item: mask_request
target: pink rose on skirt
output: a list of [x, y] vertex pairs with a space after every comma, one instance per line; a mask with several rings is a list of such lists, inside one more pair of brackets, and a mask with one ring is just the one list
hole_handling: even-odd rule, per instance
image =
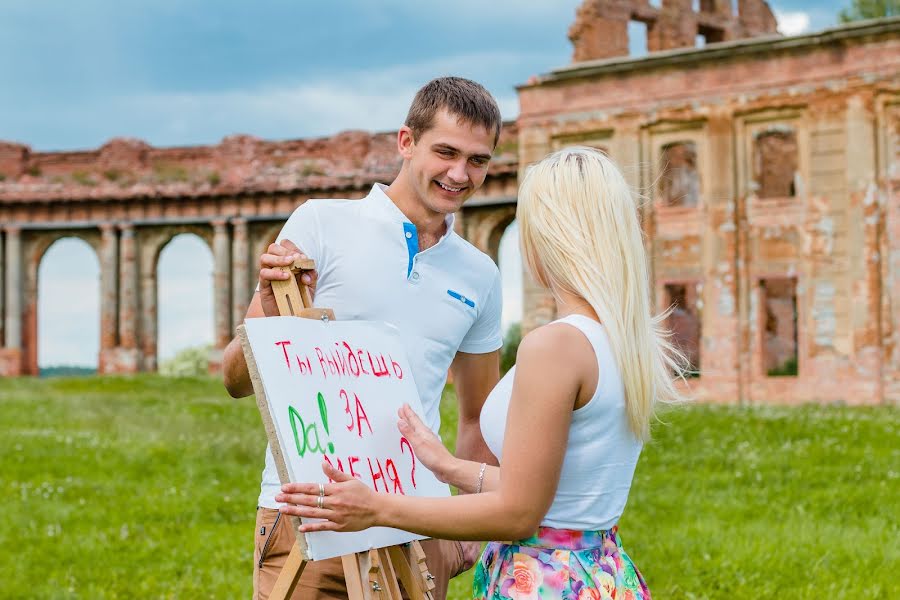
[[543, 575], [539, 561], [525, 554], [514, 554], [514, 568], [513, 575], [515, 582], [514, 587], [509, 590], [510, 597], [516, 600], [539, 600], [538, 588], [543, 581]]

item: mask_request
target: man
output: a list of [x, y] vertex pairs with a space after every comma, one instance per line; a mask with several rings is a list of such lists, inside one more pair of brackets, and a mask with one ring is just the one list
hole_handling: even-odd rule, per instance
[[[496, 463], [480, 434], [479, 415], [487, 395], [499, 379], [501, 289], [498, 270], [493, 261], [453, 232], [453, 215], [483, 183], [500, 133], [501, 117], [496, 102], [482, 86], [466, 79], [449, 77], [432, 80], [418, 92], [397, 135], [397, 148], [403, 160], [401, 170], [389, 187], [376, 184], [363, 200], [310, 200], [299, 207], [287, 222], [277, 240], [260, 259], [259, 289], [248, 308], [247, 318], [278, 315], [270, 281], [290, 277], [278, 268], [291, 264], [299, 255], [315, 259], [317, 272], [303, 275], [304, 282], [316, 287], [314, 305], [332, 308], [338, 319], [384, 320], [399, 327], [428, 423], [436, 433], [440, 422], [439, 405], [448, 367], [452, 372], [459, 400], [458, 455], [466, 459]], [[267, 599], [295, 539], [287, 519], [280, 518], [274, 497], [281, 489], [271, 453], [268, 449], [257, 516], [253, 598]], [[421, 542], [437, 587], [435, 597], [444, 599], [449, 579], [472, 564], [477, 556], [478, 545], [435, 540]], [[340, 559], [307, 564], [293, 598], [345, 598], [346, 592]], [[253, 393], [239, 341], [233, 339], [224, 353], [224, 382], [231, 396], [240, 397]]]

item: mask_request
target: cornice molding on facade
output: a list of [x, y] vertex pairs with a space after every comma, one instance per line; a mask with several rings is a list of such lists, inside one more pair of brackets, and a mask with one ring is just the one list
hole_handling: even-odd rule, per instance
[[826, 29], [818, 32], [787, 37], [780, 35], [771, 35], [711, 44], [703, 47], [661, 51], [638, 57], [620, 57], [581, 62], [557, 68], [515, 88], [520, 91], [554, 85], [577, 79], [595, 78], [632, 72], [645, 73], [649, 70], [673, 67], [680, 69], [697, 66], [701, 67], [707, 63], [801, 49], [818, 50], [824, 45], [860, 41], [877, 37], [900, 37], [900, 16], [862, 21]]

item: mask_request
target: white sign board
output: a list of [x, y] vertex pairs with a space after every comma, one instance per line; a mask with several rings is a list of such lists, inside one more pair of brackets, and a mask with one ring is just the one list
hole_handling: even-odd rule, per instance
[[[322, 321], [293, 317], [246, 319], [245, 327], [289, 477], [292, 482], [329, 482], [321, 468], [323, 458], [342, 471], [356, 477], [380, 493], [401, 494], [413, 496], [448, 496], [450, 490], [416, 460], [411, 445], [399, 432], [397, 411], [406, 402], [420, 415], [424, 414], [398, 331], [386, 323], [355, 321]], [[306, 534], [309, 558], [317, 560], [408, 542], [423, 537], [391, 528], [373, 528], [365, 531], [349, 533], [317, 532]]]

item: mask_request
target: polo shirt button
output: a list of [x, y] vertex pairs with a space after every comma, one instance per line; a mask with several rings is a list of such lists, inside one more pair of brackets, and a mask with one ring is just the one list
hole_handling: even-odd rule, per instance
[[412, 235], [412, 233], [408, 231], [405, 234], [405, 235], [407, 239], [411, 239]]
[[419, 278], [419, 273], [415, 271], [413, 271], [411, 276], [414, 281], [417, 281]]

